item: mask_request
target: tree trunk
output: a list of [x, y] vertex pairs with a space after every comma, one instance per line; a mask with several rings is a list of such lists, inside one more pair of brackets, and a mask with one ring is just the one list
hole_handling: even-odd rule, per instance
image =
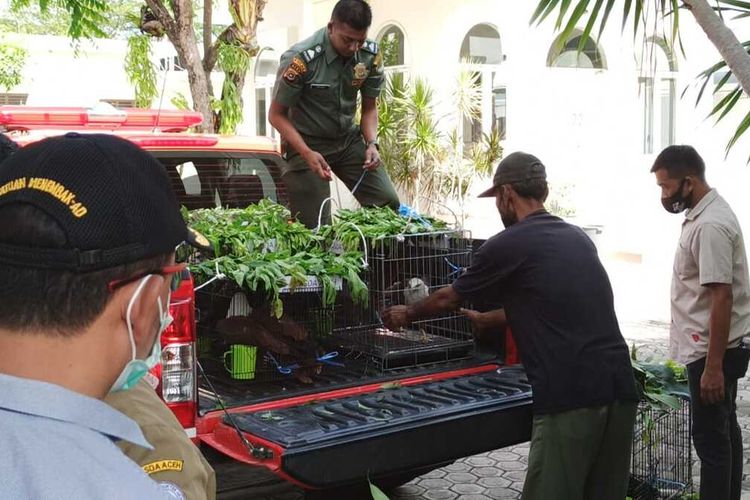
[[717, 49], [731, 71], [738, 80], [746, 95], [750, 95], [750, 56], [734, 34], [724, 23], [706, 0], [684, 0], [697, 22]]
[[191, 0], [171, 0], [172, 13], [161, 0], [145, 0], [148, 5], [159, 20], [164, 25], [167, 36], [175, 48], [182, 63], [188, 75], [189, 84], [193, 101], [193, 108], [202, 114], [204, 121], [197, 127], [200, 132], [214, 132], [214, 127], [210, 99], [208, 79], [203, 67], [193, 26], [194, 13]]
[[[204, 19], [203, 37], [204, 59], [200, 56], [198, 41], [193, 27], [194, 15], [192, 0], [171, 0], [167, 3], [163, 0], [145, 0], [149, 7], [165, 28], [166, 34], [176, 50], [182, 64], [187, 72], [194, 109], [202, 114], [204, 118], [203, 123], [197, 128], [203, 132], [215, 132], [219, 126], [214, 121], [214, 115], [211, 108], [212, 87], [210, 75], [216, 63], [218, 47], [222, 40], [239, 42], [252, 57], [257, 51], [256, 31], [258, 22], [262, 20], [262, 12], [268, 0], [230, 0], [229, 7], [235, 23], [226, 29], [216, 41], [212, 43], [211, 25], [212, 21], [212, 0], [204, 0]], [[232, 74], [224, 76], [231, 78], [241, 96], [245, 80], [245, 71], [240, 74]]]
[[204, 56], [209, 53], [212, 45], [212, 12], [213, 0], [204, 0], [203, 7], [203, 40]]
[[[268, 0], [231, 0], [229, 6], [234, 22], [220, 37], [224, 41], [240, 45], [250, 57], [254, 57], [259, 51], [256, 34], [258, 22], [262, 21], [262, 12]], [[242, 71], [236, 72], [225, 72], [225, 78], [229, 78], [233, 82], [238, 96], [240, 109], [244, 109], [243, 93], [248, 67]], [[215, 63], [215, 53], [219, 40], [214, 46], [211, 55], [214, 60], [209, 59], [209, 57], [204, 58], [204, 68]], [[217, 131], [220, 127], [221, 115], [216, 125]], [[222, 100], [226, 97], [222, 94]]]
[[213, 113], [211, 106], [211, 98], [209, 81], [207, 75], [204, 71], [197, 44], [193, 31], [190, 28], [189, 33], [183, 30], [179, 32], [175, 38], [170, 37], [181, 60], [184, 65], [187, 72], [190, 89], [193, 100], [193, 106], [194, 110], [200, 112], [203, 117], [203, 121], [198, 128], [199, 131], [209, 133], [214, 132]]
[[213, 65], [209, 68], [206, 67], [205, 61], [208, 55], [212, 53], [213, 46], [212, 35], [212, 18], [213, 0], [204, 0], [203, 23], [203, 56], [204, 61], [203, 68], [206, 75], [208, 92], [209, 96], [214, 96], [210, 74], [213, 69]]

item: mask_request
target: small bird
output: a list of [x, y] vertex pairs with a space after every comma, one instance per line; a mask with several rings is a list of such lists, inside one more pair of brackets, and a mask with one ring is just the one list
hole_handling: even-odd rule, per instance
[[425, 282], [422, 279], [415, 277], [408, 280], [407, 286], [403, 292], [406, 305], [412, 305], [428, 297], [429, 293], [429, 288]]

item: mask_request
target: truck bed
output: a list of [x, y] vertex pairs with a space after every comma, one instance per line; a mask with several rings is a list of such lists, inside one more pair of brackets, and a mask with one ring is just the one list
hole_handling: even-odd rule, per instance
[[303, 383], [293, 376], [264, 381], [256, 380], [235, 380], [229, 377], [220, 365], [205, 359], [201, 361], [205, 376], [201, 376], [199, 382], [199, 406], [202, 413], [220, 408], [216, 401], [219, 397], [227, 408], [231, 408], [333, 390], [350, 388], [373, 383], [385, 383], [409, 377], [427, 375], [477, 366], [495, 361], [496, 355], [489, 353], [476, 352], [472, 358], [447, 362], [437, 363], [431, 366], [410, 367], [392, 370], [385, 373], [379, 372], [374, 365], [362, 360], [347, 360], [344, 367], [325, 365], [320, 374], [314, 376], [312, 385]]
[[[372, 477], [385, 477], [454, 460], [458, 458], [527, 441], [531, 430], [531, 389], [523, 369], [487, 364], [446, 373], [445, 368], [431, 375], [395, 380], [367, 390], [335, 391], [336, 398], [319, 392], [307, 398], [296, 398], [296, 404], [264, 405], [260, 408], [234, 411], [231, 419], [224, 416], [212, 435], [204, 438], [206, 444], [218, 446], [238, 460], [254, 464], [259, 461], [249, 456], [236, 435], [239, 430], [249, 442], [265, 444], [272, 452], [266, 458], [268, 466], [305, 488], [333, 488], [362, 481], [364, 470]], [[362, 379], [355, 385], [362, 386]]]

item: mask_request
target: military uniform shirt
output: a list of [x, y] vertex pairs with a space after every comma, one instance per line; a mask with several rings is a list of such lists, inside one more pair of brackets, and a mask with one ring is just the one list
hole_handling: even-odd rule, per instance
[[0, 462], [0, 499], [46, 500], [57, 499], [93, 500], [172, 499], [170, 495], [146, 475], [139, 466], [125, 456], [116, 446], [115, 440], [126, 440], [144, 447], [150, 447], [135, 422], [101, 401], [49, 383], [0, 374], [0, 452], [4, 458]]
[[163, 487], [170, 489], [176, 500], [214, 500], [216, 496], [216, 480], [214, 471], [198, 449], [187, 436], [185, 431], [173, 413], [159, 397], [147, 380], [152, 375], [148, 374], [130, 390], [114, 393], [105, 398], [105, 402], [127, 415], [137, 422], [141, 430], [153, 447], [148, 449], [129, 442], [122, 441], [117, 444], [125, 454], [142, 467], [145, 472]]
[[384, 81], [383, 69], [377, 42], [367, 40], [362, 48], [347, 62], [341, 58], [330, 43], [327, 28], [323, 28], [309, 38], [294, 45], [282, 55], [279, 70], [274, 88], [274, 100], [290, 109], [290, 120], [297, 131], [305, 137], [338, 139], [355, 130], [355, 117], [358, 93], [365, 97], [378, 98]]

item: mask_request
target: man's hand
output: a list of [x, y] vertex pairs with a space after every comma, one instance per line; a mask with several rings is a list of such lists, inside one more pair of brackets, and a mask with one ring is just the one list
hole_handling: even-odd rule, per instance
[[486, 312], [481, 312], [469, 309], [461, 308], [459, 311], [467, 317], [471, 322], [475, 332], [480, 334], [490, 330], [503, 330], [507, 325], [507, 320], [504, 309], [498, 309]]
[[363, 167], [363, 169], [371, 171], [377, 169], [380, 165], [381, 161], [378, 149], [373, 143], [366, 148], [365, 155], [365, 161]]
[[717, 404], [723, 401], [724, 397], [724, 376], [721, 369], [713, 369], [705, 368], [700, 383], [701, 398], [704, 404]]
[[462, 308], [458, 311], [469, 319], [476, 333], [481, 333], [488, 329], [487, 321], [484, 313], [474, 310]]
[[312, 150], [303, 157], [311, 170], [322, 179], [328, 181], [332, 181], [332, 176], [331, 169], [325, 159], [320, 153]]
[[401, 305], [397, 305], [386, 308], [383, 312], [382, 317], [385, 326], [392, 330], [397, 330], [411, 323], [409, 316], [409, 306]]

